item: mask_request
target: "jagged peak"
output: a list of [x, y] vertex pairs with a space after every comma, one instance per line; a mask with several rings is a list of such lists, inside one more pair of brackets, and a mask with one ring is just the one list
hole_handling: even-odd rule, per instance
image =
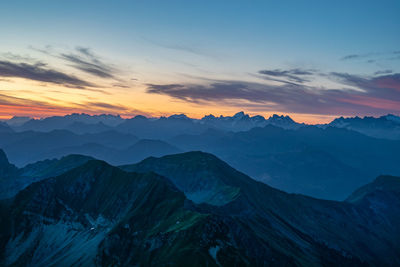
[[246, 114], [242, 111], [238, 112], [231, 118], [237, 119], [241, 119], [247, 117], [248, 117], [250, 116]]
[[186, 119], [184, 120], [190, 119], [188, 116], [182, 113], [180, 114], [174, 114], [168, 117], [168, 119]]
[[212, 114], [208, 114], [210, 115], [206, 115], [200, 120], [206, 120], [215, 119], [216, 117]]
[[271, 122], [276, 122], [280, 121], [280, 122], [284, 121], [286, 122], [295, 123], [295, 122], [291, 117], [287, 115], [282, 115], [274, 114], [268, 118], [268, 121]]

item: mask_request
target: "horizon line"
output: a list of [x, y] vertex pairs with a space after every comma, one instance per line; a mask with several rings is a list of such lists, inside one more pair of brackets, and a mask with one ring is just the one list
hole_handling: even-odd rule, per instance
[[[223, 115], [206, 114], [201, 117], [191, 117], [183, 113], [171, 113], [168, 115], [152, 116], [148, 116], [140, 114], [135, 115], [131, 116], [126, 116], [116, 113], [91, 113], [93, 114], [83, 112], [79, 113], [79, 112], [66, 113], [62, 115], [58, 115], [42, 116], [43, 117], [35, 116], [25, 116], [11, 115], [7, 117], [0, 116], [0, 122], [6, 122], [14, 118], [27, 118], [37, 120], [43, 120], [47, 118], [58, 117], [64, 117], [74, 115], [87, 115], [92, 117], [101, 116], [109, 116], [118, 117], [124, 120], [132, 119], [136, 117], [144, 117], [147, 119], [154, 119], [169, 118], [175, 116], [184, 116], [192, 120], [199, 121], [208, 116], [213, 116], [216, 118], [231, 118], [241, 113], [245, 116], [249, 116], [250, 118], [259, 116], [267, 120], [275, 116], [284, 117], [288, 117], [294, 121], [295, 123], [308, 125], [329, 124], [321, 122], [319, 123], [309, 123], [302, 121], [302, 122], [294, 119], [287, 113], [270, 113], [273, 115], [269, 115], [269, 117], [254, 113], [253, 112], [247, 113], [243, 111], [239, 111], [232, 115]], [[378, 118], [385, 117], [390, 115], [400, 117], [400, 114], [387, 113], [383, 115], [363, 115], [365, 116], [357, 115], [348, 115], [350, 116], [342, 115], [329, 115], [311, 114], [317, 116], [328, 116], [333, 118], [330, 122], [336, 119], [341, 118], [347, 119], [354, 118], [362, 118], [360, 119], [369, 118]]]

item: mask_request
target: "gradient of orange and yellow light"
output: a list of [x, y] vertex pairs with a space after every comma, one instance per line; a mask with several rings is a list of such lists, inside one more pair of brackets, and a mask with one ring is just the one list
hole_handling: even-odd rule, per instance
[[[110, 87], [106, 87], [98, 89], [83, 89], [69, 88], [62, 85], [43, 83], [18, 78], [13, 78], [0, 81], [0, 94], [3, 100], [0, 104], [0, 119], [7, 119], [13, 116], [17, 116], [44, 117], [74, 113], [100, 114], [104, 113], [111, 114], [118, 114], [124, 117], [131, 117], [139, 114], [156, 117], [183, 113], [192, 118], [200, 118], [208, 114], [231, 116], [242, 109], [232, 106], [216, 103], [199, 104], [182, 101], [166, 96], [146, 93], [146, 86], [142, 84], [138, 84], [130, 88]], [[308, 114], [288, 113], [292, 118], [298, 122], [313, 123], [324, 123], [330, 121], [336, 116]], [[268, 117], [277, 112], [272, 111], [266, 112], [259, 112], [249, 109], [242, 110], [251, 115], [261, 115]]]

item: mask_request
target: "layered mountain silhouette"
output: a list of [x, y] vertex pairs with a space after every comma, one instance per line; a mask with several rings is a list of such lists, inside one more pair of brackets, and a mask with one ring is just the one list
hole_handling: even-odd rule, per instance
[[288, 192], [307, 194], [313, 197], [341, 200], [345, 199], [350, 193], [360, 186], [371, 181], [377, 176], [383, 173], [389, 173], [395, 175], [400, 175], [400, 166], [397, 162], [400, 149], [400, 142], [396, 140], [388, 140], [372, 138], [350, 130], [331, 127], [324, 129], [314, 126], [308, 126], [293, 130], [289, 130], [269, 125], [262, 128], [254, 128], [248, 131], [233, 133], [224, 133], [213, 131], [208, 131], [199, 135], [181, 135], [169, 141], [185, 151], [201, 150], [215, 154], [237, 169], [260, 181]]
[[149, 158], [137, 164], [114, 167], [102, 161], [91, 160], [58, 176], [33, 183], [21, 191], [13, 198], [0, 202], [0, 256], [2, 265], [69, 266], [73, 265], [126, 266], [144, 265], [163, 266], [184, 266], [188, 264], [202, 266], [257, 266], [266, 265], [309, 266], [400, 265], [399, 222], [400, 206], [399, 177], [378, 177], [374, 182], [359, 189], [345, 202], [320, 200], [296, 194], [288, 194], [251, 179], [211, 154], [200, 152], [189, 152], [157, 158]]
[[118, 165], [141, 161], [146, 158], [151, 156], [155, 156], [157, 157], [182, 152], [180, 149], [163, 141], [147, 139], [142, 139], [124, 149], [115, 148], [109, 147], [95, 143], [88, 143], [78, 146], [64, 147], [52, 150], [46, 154], [41, 155], [44, 157], [54, 157], [59, 158], [64, 155], [73, 154], [80, 154], [89, 156], [106, 161], [111, 164]]
[[42, 119], [32, 119], [25, 117], [15, 117], [4, 122], [17, 132], [28, 131], [48, 132], [56, 130], [68, 130], [78, 134], [91, 133], [96, 133], [104, 131], [114, 130], [126, 133], [131, 133], [141, 138], [164, 139], [180, 134], [189, 134], [200, 133], [209, 128], [213, 128], [228, 131], [244, 131], [249, 130], [255, 127], [263, 127], [267, 125], [274, 125], [280, 127], [292, 129], [301, 127], [303, 124], [295, 123], [289, 116], [277, 115], [276, 114], [267, 119], [260, 115], [250, 116], [241, 111], [232, 116], [220, 116], [208, 115], [200, 119], [192, 119], [183, 114], [172, 115], [168, 117], [150, 118], [140, 115], [134, 117], [129, 119], [124, 119], [118, 116], [104, 114], [102, 115], [74, 114], [63, 116], [55, 116]]
[[[305, 194], [315, 197], [336, 200], [343, 200], [353, 191], [381, 174], [400, 175], [400, 167], [397, 162], [400, 140], [395, 140], [400, 118], [394, 115], [388, 115], [377, 118], [340, 118], [327, 125], [305, 125], [294, 122], [290, 117], [274, 115], [267, 119], [261, 116], [251, 116], [241, 111], [233, 116], [218, 116], [208, 115], [201, 119], [192, 119], [183, 114], [168, 117], [154, 118], [139, 116], [129, 119], [111, 115], [100, 115], [74, 114], [43, 119], [27, 120], [27, 118], [14, 118], [0, 125], [0, 146], [7, 154], [11, 162], [20, 168], [28, 164], [47, 159], [59, 159], [70, 154], [80, 154], [103, 160], [115, 166], [137, 162], [151, 156], [159, 156], [193, 150], [208, 152], [216, 155], [237, 169], [264, 183], [288, 192]], [[371, 134], [380, 132], [385, 134]]]
[[[259, 115], [251, 116], [241, 111], [232, 116], [215, 116], [211, 114], [199, 119], [190, 118], [183, 114], [172, 115], [168, 117], [150, 118], [140, 115], [132, 118], [124, 119], [117, 115], [112, 115], [106, 114], [98, 115], [78, 114], [76, 113], [64, 116], [55, 116], [42, 119], [32, 119], [28, 117], [14, 117], [0, 124], [0, 131], [3, 131], [5, 126], [19, 132], [24, 131], [30, 131], [49, 132], [55, 130], [68, 130], [78, 134], [93, 133], [114, 130], [127, 133], [131, 133], [141, 138], [154, 139], [167, 139], [180, 134], [198, 134], [210, 128], [226, 131], [247, 131], [256, 127], [264, 127], [268, 124], [286, 129], [297, 129], [305, 125], [296, 122], [288, 116], [274, 114], [267, 119]], [[350, 117], [346, 118], [340, 117], [327, 124], [315, 125], [323, 128], [330, 127], [344, 128], [356, 131], [372, 137], [399, 140], [400, 138], [400, 117], [392, 114], [379, 117]]]
[[389, 139], [400, 140], [400, 117], [390, 114], [377, 118], [373, 117], [369, 117], [359, 118], [361, 117], [345, 118], [341, 117], [336, 119], [328, 125], [331, 126], [340, 128], [344, 128], [356, 131], [372, 137]]
[[[5, 150], [11, 162], [21, 167], [29, 163], [33, 163], [40, 160], [56, 158], [73, 153], [80, 153], [91, 156], [89, 149], [87, 153], [83, 153], [82, 149], [72, 150], [67, 148], [74, 147], [78, 148], [89, 143], [94, 143], [109, 148], [122, 150], [138, 142], [138, 138], [135, 136], [130, 134], [126, 134], [114, 131], [108, 131], [91, 134], [75, 134], [66, 130], [56, 130], [49, 132], [39, 132], [29, 131], [13, 133], [0, 133], [0, 147]], [[66, 153], [59, 153], [58, 151], [62, 150], [65, 149]]]
[[[115, 126], [123, 122], [123, 119], [119, 116], [110, 115], [106, 114], [98, 115], [79, 114], [75, 113], [70, 115], [62, 116], [57, 116], [49, 117], [42, 119], [31, 119], [27, 120], [26, 117], [15, 117], [10, 120], [9, 125], [13, 127], [18, 131], [26, 131], [31, 130], [35, 131], [46, 132], [54, 130], [69, 129], [71, 130], [76, 128], [75, 124], [78, 124], [82, 127], [88, 127], [88, 125], [99, 125], [105, 127], [108, 126], [110, 127]], [[82, 129], [78, 129], [78, 133], [82, 133]], [[100, 128], [101, 132], [105, 128]]]
[[40, 161], [33, 164], [30, 164], [22, 168], [18, 168], [9, 162], [5, 153], [0, 148], [0, 199], [5, 199], [13, 197], [21, 190], [33, 183], [47, 178], [56, 176], [85, 163], [94, 158], [80, 155], [69, 155], [57, 160], [58, 159]]

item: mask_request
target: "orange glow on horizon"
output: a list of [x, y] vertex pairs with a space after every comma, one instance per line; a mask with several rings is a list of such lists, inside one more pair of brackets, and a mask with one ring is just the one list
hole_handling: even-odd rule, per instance
[[[238, 110], [221, 112], [216, 109], [212, 110], [204, 108], [204, 113], [194, 112], [190, 110], [173, 112], [162, 111], [149, 113], [139, 112], [135, 114], [120, 114], [115, 112], [99, 111], [93, 111], [68, 107], [49, 107], [27, 106], [14, 106], [0, 105], [0, 119], [5, 120], [10, 119], [15, 116], [24, 116], [37, 119], [54, 116], [63, 116], [74, 113], [83, 113], [91, 115], [109, 114], [118, 115], [125, 119], [131, 118], [137, 115], [144, 115], [148, 117], [153, 117], [170, 116], [176, 114], [184, 114], [191, 118], [200, 119], [205, 116], [212, 114], [217, 117], [221, 115], [224, 116], [232, 116], [236, 113], [242, 110]], [[244, 109], [243, 111], [251, 116], [259, 115], [263, 116], [267, 119], [274, 114], [290, 116], [293, 120], [299, 123], [313, 124], [328, 123], [338, 116], [332, 115], [299, 114], [293, 113], [272, 112], [264, 113], [251, 112]]]
[[[185, 114], [191, 118], [199, 119], [210, 114], [217, 116], [232, 116], [239, 111], [243, 111], [251, 116], [260, 115], [267, 119], [274, 114], [290, 116], [293, 120], [299, 123], [314, 124], [328, 123], [342, 115], [309, 114], [275, 111], [273, 102], [270, 106], [260, 107], [251, 108], [251, 103], [238, 101], [232, 104], [226, 103], [190, 103], [163, 95], [146, 93], [146, 84], [139, 84], [135, 87], [125, 88], [103, 88], [99, 90], [68, 88], [61, 85], [52, 85], [15, 78], [0, 82], [0, 120], [9, 119], [14, 116], [26, 116], [34, 118], [41, 118], [53, 116], [62, 116], [73, 113], [85, 113], [91, 115], [108, 114], [119, 115], [123, 118], [130, 118], [140, 114], [149, 117], [169, 116], [175, 114]], [[388, 105], [396, 110], [397, 102], [389, 101], [374, 103], [374, 99], [360, 98], [342, 101], [380, 108]]]

